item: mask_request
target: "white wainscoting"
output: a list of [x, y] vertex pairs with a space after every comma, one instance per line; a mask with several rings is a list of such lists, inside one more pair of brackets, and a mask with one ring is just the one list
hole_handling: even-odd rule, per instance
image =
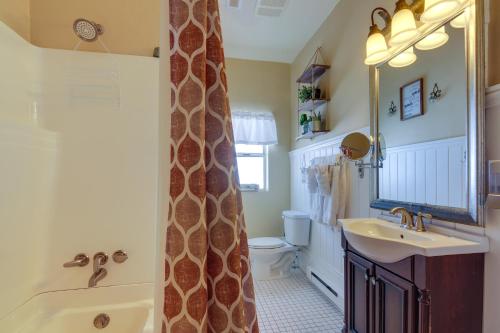
[[[339, 228], [332, 228], [331, 226], [319, 223], [312, 223], [310, 241], [310, 245], [303, 249], [300, 264], [302, 269], [308, 273], [310, 279], [312, 270], [337, 293], [337, 297], [333, 296], [330, 292], [324, 289], [325, 294], [329, 297], [342, 309], [344, 305], [343, 299], [344, 291], [343, 252], [341, 245], [341, 233]], [[344, 135], [314, 144], [290, 152], [291, 174], [291, 209], [310, 212], [310, 196], [307, 190], [307, 184], [302, 181], [301, 168], [309, 166], [313, 158], [334, 156], [339, 153], [339, 147]], [[367, 171], [363, 179], [359, 178], [357, 169], [351, 162], [351, 191], [348, 217], [366, 217], [370, 215], [369, 202], [369, 175]], [[369, 128], [364, 128], [358, 131], [369, 136]]]
[[380, 198], [384, 199], [461, 208], [466, 208], [467, 182], [467, 160], [466, 155], [467, 143], [466, 136], [395, 147], [387, 149], [387, 156], [382, 168], [379, 172], [380, 180], [379, 184]]

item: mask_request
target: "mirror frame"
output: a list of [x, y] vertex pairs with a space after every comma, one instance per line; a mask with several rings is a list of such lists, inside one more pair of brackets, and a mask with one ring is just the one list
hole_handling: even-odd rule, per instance
[[[467, 122], [466, 126], [467, 140], [467, 208], [458, 208], [379, 199], [379, 168], [371, 168], [370, 173], [370, 208], [382, 210], [389, 210], [395, 207], [403, 207], [413, 214], [420, 212], [432, 214], [434, 219], [478, 226], [484, 226], [485, 180], [485, 128], [484, 124], [485, 110], [485, 41], [484, 0], [470, 0], [469, 5], [476, 10], [471, 10], [470, 20], [465, 29], [465, 37], [467, 76]], [[370, 67], [370, 131], [374, 143], [374, 147], [371, 158], [373, 163], [380, 160], [378, 139], [379, 127], [379, 70], [386, 62]], [[401, 48], [400, 52], [414, 44], [447, 23], [460, 14], [463, 10], [453, 17], [436, 24], [422, 36]]]

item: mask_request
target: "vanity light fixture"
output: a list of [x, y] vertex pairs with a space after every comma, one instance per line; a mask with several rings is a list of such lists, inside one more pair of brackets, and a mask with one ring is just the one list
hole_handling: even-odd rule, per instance
[[462, 14], [457, 17], [450, 22], [450, 24], [453, 28], [462, 29], [460, 28], [465, 28], [468, 22], [470, 15], [470, 7], [467, 7]]
[[396, 8], [392, 19], [391, 30], [391, 37], [389, 42], [390, 46], [397, 46], [401, 45], [410, 41], [417, 36], [419, 32], [417, 28], [414, 14], [405, 0], [398, 0], [396, 4]]
[[372, 23], [366, 44], [366, 54], [365, 65], [374, 65], [385, 61], [390, 58], [390, 53], [388, 49], [387, 43], [384, 36], [382, 32], [374, 20], [374, 14], [377, 12], [383, 12], [386, 16], [386, 24], [390, 24], [390, 15], [386, 9], [378, 7], [372, 11], [371, 18]]
[[424, 11], [421, 15], [420, 20], [425, 23], [433, 23], [441, 20], [446, 18], [450, 15], [456, 10], [457, 10], [461, 3], [459, 0], [425, 0], [425, 4]]
[[410, 47], [389, 61], [389, 65], [392, 67], [396, 68], [400, 68], [408, 66], [412, 64], [417, 60], [417, 56], [414, 52], [414, 48]]
[[430, 34], [422, 40], [415, 45], [416, 48], [420, 50], [425, 50], [423, 51], [435, 49], [447, 43], [449, 39], [449, 35], [446, 33], [445, 26], [442, 26], [441, 28]]

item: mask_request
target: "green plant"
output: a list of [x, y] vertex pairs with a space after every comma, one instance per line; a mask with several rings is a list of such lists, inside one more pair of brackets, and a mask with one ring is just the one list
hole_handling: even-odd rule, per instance
[[312, 118], [307, 116], [306, 114], [302, 114], [300, 118], [300, 125], [304, 125], [310, 122], [311, 120], [312, 122]]
[[321, 118], [321, 114], [318, 112], [319, 113], [313, 112], [312, 115], [312, 121], [319, 121], [323, 120]]
[[312, 99], [313, 94], [313, 90], [312, 86], [301, 86], [298, 91], [298, 98], [301, 104], [308, 101]]

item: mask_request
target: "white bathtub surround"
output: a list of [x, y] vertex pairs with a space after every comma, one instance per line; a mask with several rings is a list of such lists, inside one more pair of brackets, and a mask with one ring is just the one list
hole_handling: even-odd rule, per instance
[[[312, 271], [330, 286], [339, 296], [332, 296], [325, 288], [325, 294], [333, 299], [335, 303], [339, 308], [343, 309], [344, 275], [343, 250], [341, 246], [341, 232], [339, 228], [333, 228], [329, 225], [321, 223], [311, 223], [310, 245], [304, 248], [300, 253], [300, 265], [302, 270], [306, 272]], [[310, 196], [306, 182], [302, 182], [302, 177], [296, 176], [301, 174], [301, 170], [307, 169], [312, 164], [314, 159], [332, 160], [340, 153], [339, 148], [343, 138], [348, 133], [290, 152], [291, 174], [291, 205], [292, 209], [310, 212]], [[349, 170], [347, 181], [351, 184], [349, 194], [346, 198], [349, 204], [346, 213], [348, 218], [370, 216], [369, 199], [369, 178], [366, 172], [364, 178], [359, 178], [357, 170], [353, 163], [347, 162]], [[369, 128], [363, 128], [357, 131], [369, 136]]]
[[151, 324], [153, 317], [153, 283], [143, 284], [62, 291], [45, 293], [33, 298], [0, 321], [0, 332], [11, 333], [92, 333], [96, 332], [93, 322], [95, 317], [102, 313], [107, 314], [111, 320], [104, 331], [108, 333], [152, 333]]
[[0, 98], [0, 153], [3, 158], [0, 168], [0, 219], [3, 229], [0, 235], [0, 261], [10, 272], [0, 276], [0, 319], [36, 295], [51, 291], [85, 288], [92, 273], [92, 263], [84, 267], [62, 268], [63, 263], [71, 260], [79, 253], [84, 253], [91, 257], [101, 250], [111, 255], [115, 250], [125, 250], [130, 257], [124, 264], [116, 264], [110, 259], [105, 267], [109, 273], [97, 286], [122, 285], [154, 281], [154, 231], [156, 216], [157, 170], [158, 62], [155, 58], [86, 53], [37, 48], [28, 43], [0, 22], [0, 44], [4, 45], [0, 67], [0, 86], [4, 92]]
[[303, 272], [296, 270], [289, 278], [269, 281], [255, 281], [255, 287], [260, 333], [340, 333], [343, 326], [343, 315], [339, 308], [336, 306], [308, 281]]

